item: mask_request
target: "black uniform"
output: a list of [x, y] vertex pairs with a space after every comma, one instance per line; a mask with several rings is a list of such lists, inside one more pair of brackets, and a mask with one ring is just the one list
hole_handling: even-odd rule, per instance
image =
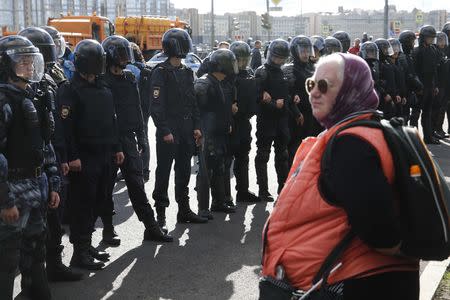
[[404, 53], [400, 53], [398, 59], [398, 64], [403, 70], [405, 78], [406, 88], [406, 96], [407, 102], [403, 109], [403, 116], [407, 122], [410, 117], [412, 107], [417, 105], [417, 93], [423, 90], [423, 86], [416, 73], [413, 59], [411, 51], [407, 51], [404, 47]]
[[[259, 93], [258, 97], [259, 109], [257, 116], [257, 130], [256, 134], [257, 140], [257, 153], [255, 159], [255, 165], [259, 190], [259, 196], [268, 194], [267, 162], [269, 161], [272, 143], [275, 149], [275, 168], [277, 173], [278, 185], [278, 192], [280, 192], [288, 174], [288, 152], [287, 148], [290, 138], [290, 134], [288, 125], [289, 109], [288, 81], [280, 68], [274, 67], [268, 64], [265, 64], [256, 70], [255, 76], [259, 85]], [[262, 100], [264, 92], [270, 93], [272, 100], [268, 103], [263, 103]], [[284, 99], [284, 104], [280, 110], [276, 106], [276, 99]]]
[[[147, 151], [147, 140], [145, 132], [137, 83], [133, 74], [127, 70], [123, 70], [123, 75], [114, 75], [110, 72], [105, 73], [105, 80], [112, 92], [117, 116], [120, 145], [125, 157], [124, 163], [120, 167], [122, 173], [126, 183], [130, 200], [137, 215], [139, 220], [148, 226], [154, 221], [154, 213], [148, 201], [144, 186], [142, 162], [138, 150]], [[101, 219], [108, 219], [112, 217], [114, 209], [112, 195], [118, 169], [118, 165], [113, 165], [109, 183], [108, 194], [109, 200]]]
[[[313, 66], [309, 63], [304, 63], [296, 60], [294, 63], [285, 65], [282, 69], [289, 83], [289, 95], [292, 100], [297, 94], [300, 98], [300, 102], [296, 104], [291, 100], [289, 109], [290, 107], [289, 127], [291, 131], [290, 142], [288, 146], [289, 152], [289, 165], [292, 164], [295, 154], [302, 140], [309, 136], [317, 136], [323, 129], [322, 127], [314, 117], [312, 113], [312, 109], [309, 100], [309, 96], [306, 91], [305, 84], [306, 79], [312, 76], [314, 72]], [[297, 123], [298, 118], [302, 116], [303, 114], [304, 121], [303, 125]]]
[[80, 159], [82, 167], [80, 172], [69, 172], [70, 181], [69, 190], [69, 209], [71, 214], [70, 227], [70, 240], [74, 245], [74, 255], [72, 259], [73, 265], [77, 259], [79, 254], [87, 252], [91, 244], [91, 237], [96, 216], [103, 212], [108, 198], [108, 188], [111, 176], [113, 154], [121, 151], [118, 139], [117, 124], [112, 93], [104, 81], [98, 78], [93, 85], [86, 81], [76, 72], [70, 83], [62, 86], [58, 89], [58, 115], [64, 128], [66, 150], [61, 162], [68, 162]]
[[[395, 67], [386, 57], [382, 58], [380, 53], [380, 89], [379, 89], [381, 97], [379, 106], [379, 110], [383, 111], [384, 115], [384, 118], [389, 119], [396, 116], [395, 96], [397, 95], [396, 76], [396, 71]], [[385, 97], [388, 95], [392, 96], [390, 101], [385, 101]]]
[[437, 97], [437, 101], [436, 108], [433, 113], [433, 130], [438, 133], [442, 133], [443, 129], [442, 127], [445, 118], [445, 114], [447, 110], [448, 103], [450, 90], [449, 91], [450, 71], [450, 61], [446, 54], [448, 46], [443, 49], [437, 49], [439, 56], [438, 79], [438, 83], [439, 93]]
[[[156, 141], [157, 167], [155, 177], [155, 187], [152, 195], [154, 199], [160, 225], [165, 223], [164, 211], [169, 205], [168, 188], [170, 173], [174, 159], [175, 161], [175, 197], [179, 207], [179, 212], [190, 212], [188, 183], [190, 179], [191, 161], [195, 146], [193, 135], [194, 130], [200, 129], [200, 117], [194, 90], [193, 79], [193, 71], [185, 66], [173, 67], [168, 60], [159, 65], [153, 70], [151, 80], [152, 101], [151, 114], [156, 127]], [[170, 144], [165, 142], [162, 137], [173, 134], [174, 143]], [[183, 218], [178, 218], [180, 222]]]
[[434, 45], [426, 46], [422, 45], [414, 49], [413, 55], [417, 74], [424, 87], [423, 93], [419, 98], [419, 108], [413, 109], [411, 120], [412, 125], [417, 125], [418, 119], [420, 115], [420, 110], [422, 110], [422, 116], [421, 120], [422, 124], [425, 142], [431, 142], [433, 137], [432, 116], [433, 105], [436, 104], [434, 92], [438, 85], [438, 74], [439, 54]]
[[229, 152], [235, 160], [233, 169], [236, 180], [237, 200], [249, 198], [255, 200], [255, 196], [249, 196], [249, 179], [248, 175], [249, 169], [249, 153], [251, 149], [251, 145], [252, 139], [251, 134], [252, 126], [249, 120], [256, 114], [257, 108], [257, 90], [256, 81], [254, 77], [253, 72], [249, 67], [245, 70], [240, 70], [240, 71], [236, 78], [235, 84], [237, 96], [237, 103], [238, 109], [237, 113], [233, 115], [232, 131], [230, 139], [230, 150]]
[[[206, 74], [195, 82], [195, 90], [199, 107], [201, 119], [201, 128], [203, 136], [203, 146], [199, 155], [204, 157], [205, 166], [200, 158], [200, 171], [197, 177], [197, 188], [199, 203], [199, 211], [203, 212], [209, 210], [209, 190], [211, 187], [212, 200], [211, 210], [225, 205], [225, 172], [229, 171], [225, 169], [225, 156], [227, 152], [231, 123], [231, 110], [230, 95], [225, 94], [233, 91], [230, 82], [220, 81], [210, 74]], [[208, 172], [206, 177], [203, 170]]]

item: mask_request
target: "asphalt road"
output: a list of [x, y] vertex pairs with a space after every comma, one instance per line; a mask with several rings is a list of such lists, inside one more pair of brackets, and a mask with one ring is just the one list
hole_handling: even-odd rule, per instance
[[[51, 284], [54, 299], [80, 300], [119, 299], [258, 299], [258, 275], [260, 268], [261, 232], [266, 219], [273, 207], [272, 203], [262, 203], [247, 205], [239, 204], [237, 213], [228, 215], [219, 212], [214, 215], [215, 219], [207, 224], [181, 225], [176, 223], [177, 207], [173, 197], [174, 193], [173, 176], [169, 187], [171, 204], [167, 211], [168, 215], [168, 229], [175, 238], [174, 243], [161, 245], [151, 242], [142, 242], [144, 228], [134, 213], [123, 181], [118, 183], [115, 189], [115, 208], [117, 213], [114, 217], [117, 231], [123, 243], [117, 248], [108, 248], [112, 258], [105, 269], [94, 273], [85, 272], [85, 279], [75, 283], [59, 283]], [[446, 175], [450, 177], [450, 139], [448, 143], [429, 148], [438, 160]], [[269, 171], [270, 190], [276, 195], [277, 186], [272, 153]], [[255, 152], [253, 147], [251, 155], [250, 182], [251, 190], [257, 192], [256, 179], [253, 162]], [[196, 193], [193, 188], [195, 181], [195, 168], [193, 168], [190, 186], [191, 208], [197, 209]], [[72, 246], [64, 235], [65, 247], [63, 261], [68, 264], [72, 254]], [[93, 236], [93, 244], [101, 249], [106, 249], [99, 243], [101, 238], [101, 222]], [[149, 196], [153, 190], [154, 173], [152, 173], [150, 180], [146, 185], [146, 190]], [[149, 125], [151, 148], [154, 152], [154, 126]], [[151, 171], [155, 171], [156, 159], [153, 151], [151, 159]], [[16, 278], [15, 291], [16, 295], [20, 290], [20, 275]]]

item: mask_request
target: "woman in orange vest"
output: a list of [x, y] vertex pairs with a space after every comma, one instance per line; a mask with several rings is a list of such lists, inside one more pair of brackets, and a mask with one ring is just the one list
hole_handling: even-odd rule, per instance
[[[337, 53], [321, 59], [318, 63], [314, 75], [305, 82], [309, 94], [314, 117], [327, 129], [317, 137], [304, 139], [297, 152], [289, 176], [264, 229], [262, 278], [260, 282], [260, 300], [294, 299], [397, 300], [419, 300], [419, 284], [418, 261], [401, 255], [401, 241], [399, 223], [395, 210], [394, 175], [394, 166], [392, 157], [381, 130], [362, 127], [353, 127], [342, 131], [335, 141], [331, 154], [332, 159], [325, 175], [321, 171], [321, 162], [328, 140], [341, 127], [350, 122], [371, 117], [378, 104], [378, 98], [374, 90], [370, 69], [359, 56]], [[326, 258], [345, 239], [349, 240], [327, 272], [318, 272]]]

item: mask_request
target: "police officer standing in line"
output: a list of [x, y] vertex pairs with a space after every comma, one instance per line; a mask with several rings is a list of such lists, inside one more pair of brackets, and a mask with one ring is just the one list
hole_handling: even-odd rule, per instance
[[449, 46], [448, 37], [446, 33], [442, 32], [437, 32], [436, 41], [436, 46], [439, 57], [438, 78], [438, 83], [439, 93], [437, 97], [435, 109], [434, 107], [433, 112], [433, 118], [432, 116], [433, 124], [434, 136], [440, 139], [447, 138], [448, 134], [444, 132], [443, 127], [443, 123], [445, 118], [445, 114], [447, 110], [449, 95], [450, 92], [448, 88], [449, 84], [450, 74], [450, 62], [447, 56], [447, 51]]
[[420, 108], [414, 108], [411, 117], [411, 124], [416, 127], [420, 114], [420, 110], [422, 110], [422, 114], [421, 119], [424, 137], [424, 142], [428, 144], [440, 144], [439, 140], [433, 136], [432, 119], [432, 112], [436, 97], [439, 92], [438, 85], [438, 76], [437, 72], [439, 61], [439, 55], [437, 50], [433, 43], [436, 36], [436, 31], [434, 27], [430, 25], [425, 25], [420, 29], [419, 36], [419, 46], [414, 49], [413, 55], [417, 73], [424, 86], [423, 93], [419, 98]]
[[212, 198], [211, 211], [216, 212], [234, 213], [236, 208], [228, 206], [226, 202], [225, 179], [225, 172], [230, 172], [225, 167], [225, 155], [227, 151], [229, 136], [232, 130], [231, 123], [231, 103], [227, 100], [222, 86], [224, 81], [227, 76], [233, 76], [239, 73], [235, 56], [229, 49], [219, 49], [212, 53], [208, 66], [209, 72], [198, 79], [195, 83], [195, 90], [201, 118], [202, 146], [199, 152], [199, 172], [197, 176], [197, 189], [199, 205], [199, 215], [208, 219], [213, 218], [209, 210], [209, 195], [211, 190]]
[[22, 275], [22, 295], [32, 299], [46, 300], [52, 298], [46, 275], [45, 260], [46, 216], [47, 207], [54, 210], [59, 204], [59, 197], [58, 193], [60, 184], [53, 147], [47, 142], [52, 129], [42, 118], [49, 112], [35, 95], [35, 91], [30, 87], [29, 83], [38, 83], [42, 78], [44, 71], [44, 60], [38, 49], [25, 37], [14, 35], [0, 38], [0, 194], [0, 290], [2, 299], [13, 299], [14, 281], [18, 265]]
[[423, 84], [419, 79], [416, 73], [415, 68], [415, 64], [412, 56], [412, 52], [414, 48], [416, 37], [414, 32], [409, 30], [405, 30], [400, 33], [399, 38], [400, 44], [401, 42], [403, 52], [399, 54], [398, 62], [402, 67], [405, 72], [405, 76], [407, 89], [407, 102], [404, 108], [404, 117], [407, 122], [409, 121], [411, 113], [411, 108], [417, 106], [417, 95], [423, 93]]
[[52, 78], [58, 86], [65, 82], [67, 79], [62, 68], [59, 63], [58, 59], [62, 59], [65, 53], [66, 49], [66, 43], [64, 38], [57, 29], [51, 26], [41, 26], [40, 28], [44, 29], [48, 33], [49, 33], [53, 40], [56, 48], [56, 55], [57, 59], [53, 65], [48, 66], [48, 73]]
[[291, 99], [289, 110], [290, 114], [289, 121], [289, 127], [291, 131], [290, 140], [288, 147], [289, 153], [289, 166], [291, 166], [296, 152], [302, 140], [309, 136], [317, 136], [323, 129], [322, 127], [312, 115], [312, 110], [308, 95], [305, 88], [306, 79], [312, 76], [314, 72], [314, 67], [310, 62], [310, 57], [315, 57], [313, 45], [310, 39], [304, 35], [299, 35], [292, 40], [290, 46], [290, 53], [294, 63], [288, 64], [283, 66], [282, 70], [289, 83], [289, 95]]
[[139, 92], [144, 124], [144, 131], [146, 135], [147, 147], [141, 154], [142, 161], [143, 167], [143, 177], [145, 182], [149, 181], [150, 169], [149, 171], [150, 163], [150, 151], [148, 139], [148, 122], [150, 117], [151, 91], [150, 83], [151, 75], [151, 68], [145, 65], [145, 61], [141, 51], [138, 45], [134, 43], [130, 43], [132, 48], [135, 62], [126, 67], [131, 70], [135, 76], [138, 83]]
[[[29, 27], [19, 32], [19, 35], [26, 37], [38, 48], [44, 59], [44, 75], [42, 79], [39, 83], [34, 85], [34, 88], [40, 92], [36, 95], [43, 106], [42, 110], [47, 112], [42, 119], [43, 123], [52, 128], [52, 131], [45, 138], [47, 142], [54, 139], [53, 133], [55, 126], [54, 114], [56, 111], [55, 105], [56, 93], [58, 86], [50, 74], [54, 75], [58, 74], [63, 76], [63, 73], [55, 73], [58, 71], [51, 71], [55, 66], [57, 59], [57, 54], [55, 45], [52, 37], [44, 29], [33, 27]], [[62, 263], [62, 252], [64, 248], [62, 245], [62, 237], [63, 233], [61, 223], [60, 205], [57, 209], [49, 209], [47, 213], [48, 233], [46, 247], [46, 252], [47, 274], [50, 281], [74, 281], [81, 280], [83, 276], [81, 273], [75, 272]], [[56, 153], [58, 164], [60, 162], [58, 153]], [[64, 83], [64, 77], [59, 81]], [[61, 186], [61, 193], [63, 188], [63, 183]], [[59, 177], [63, 178], [61, 172]]]
[[405, 113], [407, 101], [406, 99], [407, 95], [406, 79], [405, 75], [406, 73], [406, 69], [404, 69], [403, 65], [399, 63], [399, 56], [402, 52], [402, 48], [401, 44], [398, 39], [394, 38], [390, 38], [388, 41], [392, 48], [394, 53], [389, 59], [394, 69], [395, 75], [396, 91], [397, 91], [396, 95], [401, 98], [395, 103], [396, 109], [396, 117], [404, 117]]
[[[249, 191], [249, 153], [251, 149], [251, 143], [252, 139], [251, 134], [252, 126], [249, 120], [256, 114], [257, 108], [257, 90], [256, 81], [254, 77], [253, 72], [248, 66], [251, 55], [250, 47], [245, 43], [241, 41], [237, 41], [231, 44], [230, 49], [236, 56], [239, 72], [236, 77], [235, 83], [237, 99], [237, 102], [233, 104], [232, 110], [233, 114], [233, 128], [230, 139], [230, 150], [229, 152], [234, 160], [234, 173], [236, 180], [236, 202], [256, 202], [261, 200], [255, 194]], [[225, 172], [228, 172], [226, 168]]]
[[[149, 203], [144, 186], [142, 162], [139, 154], [148, 150], [147, 138], [145, 132], [137, 83], [135, 78], [131, 71], [125, 69], [128, 63], [133, 62], [133, 53], [129, 41], [120, 36], [110, 36], [103, 41], [102, 45], [106, 53], [107, 68], [105, 76], [105, 80], [112, 92], [117, 116], [121, 147], [125, 157], [124, 163], [120, 167], [121, 171], [126, 183], [130, 200], [139, 219], [145, 226], [144, 240], [151, 240], [165, 242], [172, 242], [173, 238], [162, 232], [155, 220], [154, 213]], [[101, 215], [104, 226], [103, 235], [103, 240], [109, 244], [119, 239], [114, 234], [112, 222], [112, 215], [114, 210], [113, 197], [112, 195], [116, 176], [117, 176], [118, 166], [112, 168], [112, 175], [108, 195], [110, 200], [105, 207], [105, 214]]]
[[323, 56], [326, 55], [325, 50], [325, 40], [323, 37], [316, 35], [310, 37], [314, 50], [314, 56], [311, 56], [310, 58], [310, 62], [314, 64]]
[[262, 200], [270, 202], [275, 201], [268, 189], [268, 185], [267, 164], [269, 160], [272, 144], [275, 149], [275, 166], [278, 182], [278, 194], [283, 187], [288, 174], [288, 151], [287, 147], [290, 138], [290, 134], [288, 125], [289, 107], [288, 82], [281, 69], [289, 57], [290, 52], [289, 45], [285, 40], [279, 39], [272, 41], [269, 47], [266, 63], [257, 69], [255, 76], [258, 82], [259, 88], [258, 96], [259, 110], [257, 117], [257, 130], [256, 134], [257, 140], [257, 151], [255, 159], [255, 166], [259, 191], [259, 196]]
[[396, 104], [400, 102], [399, 96], [397, 99], [397, 90], [395, 80], [395, 68], [390, 59], [394, 52], [391, 45], [385, 38], [380, 38], [374, 41], [379, 50], [380, 83], [379, 87], [378, 85], [380, 95], [379, 110], [384, 112], [384, 118], [389, 119], [396, 116]]
[[165, 210], [169, 206], [168, 189], [169, 179], [173, 161], [175, 160], [175, 195], [178, 207], [177, 221], [181, 223], [206, 223], [208, 219], [197, 216], [190, 208], [188, 183], [189, 185], [191, 166], [190, 162], [194, 152], [195, 142], [199, 142], [201, 137], [199, 112], [195, 95], [193, 71], [181, 63], [182, 58], [186, 57], [192, 47], [192, 42], [188, 33], [181, 29], [169, 29], [163, 36], [162, 41], [163, 50], [168, 59], [154, 68], [151, 79], [151, 91], [152, 95], [151, 114], [156, 127], [156, 137], [157, 167], [155, 175], [155, 186], [152, 196], [155, 201], [158, 225], [165, 228]]
[[359, 55], [365, 60], [369, 67], [371, 71], [372, 78], [374, 82], [374, 88], [377, 93], [378, 97], [381, 98], [381, 94], [384, 90], [382, 89], [382, 85], [380, 81], [380, 77], [379, 54], [379, 50], [377, 45], [374, 42], [368, 41], [361, 45]]
[[336, 53], [343, 52], [343, 47], [340, 41], [334, 37], [330, 36], [326, 38], [325, 39], [325, 55], [329, 55], [333, 53]]
[[117, 124], [112, 92], [100, 77], [105, 71], [106, 62], [105, 53], [102, 47], [97, 41], [87, 39], [79, 42], [74, 49], [75, 58], [74, 62], [76, 70], [70, 83], [61, 86], [58, 91], [58, 116], [64, 129], [66, 150], [61, 160], [68, 163], [70, 170], [69, 176], [70, 182], [69, 188], [70, 232], [70, 242], [75, 246], [71, 262], [71, 266], [92, 270], [98, 270], [104, 268], [104, 263], [96, 259], [106, 261], [108, 257], [107, 253], [99, 253], [91, 245], [91, 238], [96, 217], [102, 212], [107, 204], [108, 188], [110, 182], [112, 166], [112, 157], [114, 157], [116, 165], [122, 165], [124, 156], [119, 144]]

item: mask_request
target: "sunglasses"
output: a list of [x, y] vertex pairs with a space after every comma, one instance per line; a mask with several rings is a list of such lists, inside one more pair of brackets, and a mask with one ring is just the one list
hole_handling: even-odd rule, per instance
[[318, 85], [317, 86], [319, 90], [322, 94], [326, 94], [328, 90], [329, 84], [327, 80], [325, 79], [321, 79], [317, 81], [316, 81], [312, 78], [308, 78], [305, 82], [305, 87], [308, 94], [310, 94], [316, 85]]

